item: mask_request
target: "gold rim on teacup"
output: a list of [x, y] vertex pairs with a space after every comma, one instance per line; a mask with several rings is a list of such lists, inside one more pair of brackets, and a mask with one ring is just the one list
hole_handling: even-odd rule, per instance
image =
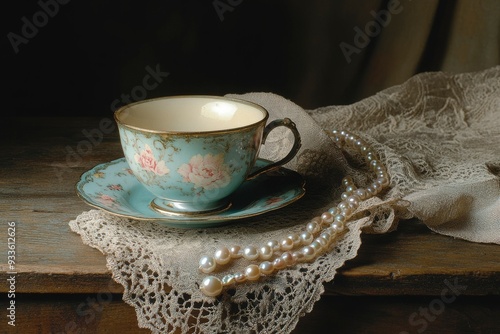
[[[209, 133], [218, 134], [222, 134], [230, 132], [234, 132], [244, 130], [255, 126], [260, 123], [266, 123], [269, 117], [269, 113], [263, 106], [249, 101], [226, 97], [206, 95], [177, 95], [175, 96], [171, 96], [155, 98], [134, 102], [121, 107], [114, 112], [114, 118], [117, 123], [125, 127], [136, 130], [159, 134], [180, 134], [194, 136], [205, 135]], [[149, 129], [145, 127], [141, 127], [128, 124], [119, 117], [128, 110], [139, 106], [145, 103], [149, 103], [157, 101], [174, 100], [183, 99], [204, 99], [236, 102], [234, 103], [243, 104], [256, 109], [262, 112], [263, 118], [253, 123], [242, 126], [226, 129], [215, 130], [195, 131], [186, 130], [182, 131], [156, 130]]]

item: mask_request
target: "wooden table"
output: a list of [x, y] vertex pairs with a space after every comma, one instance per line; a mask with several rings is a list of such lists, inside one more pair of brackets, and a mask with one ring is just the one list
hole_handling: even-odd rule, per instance
[[[9, 119], [1, 125], [0, 164], [0, 212], [2, 224], [0, 275], [1, 310], [0, 333], [145, 333], [149, 331], [138, 328], [134, 310], [120, 299], [124, 288], [113, 281], [105, 265], [105, 257], [98, 251], [83, 244], [79, 236], [69, 229], [68, 222], [82, 212], [91, 209], [77, 197], [74, 187], [81, 174], [96, 165], [122, 156], [117, 132], [111, 117], [107, 118], [39, 118]], [[334, 282], [326, 285], [327, 291], [311, 313], [301, 319], [294, 333], [314, 333], [318, 331], [344, 333], [500, 333], [500, 245], [476, 244], [431, 233], [425, 226], [414, 220], [401, 222], [397, 231], [384, 235], [365, 235], [358, 256], [339, 271]], [[15, 327], [8, 324], [9, 307], [11, 301], [15, 302]], [[8, 263], [7, 250], [15, 244], [15, 262], [11, 270]], [[15, 226], [15, 243], [9, 239], [9, 221]], [[15, 291], [15, 297], [8, 293]]]

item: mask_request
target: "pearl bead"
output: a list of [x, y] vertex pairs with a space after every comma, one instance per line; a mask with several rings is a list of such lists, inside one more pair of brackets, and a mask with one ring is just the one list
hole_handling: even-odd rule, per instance
[[234, 274], [234, 276], [235, 282], [240, 283], [246, 282], [247, 278], [245, 274], [241, 272], [238, 272]]
[[230, 251], [226, 247], [222, 247], [215, 252], [214, 258], [216, 263], [222, 265], [228, 264], [231, 259], [231, 255]]
[[288, 250], [292, 249], [294, 244], [292, 239], [288, 237], [281, 241], [280, 246], [281, 250], [285, 251]]
[[289, 252], [285, 252], [280, 256], [287, 266], [290, 266], [295, 264], [295, 262], [291, 253]]
[[306, 246], [302, 248], [301, 252], [304, 256], [304, 260], [309, 261], [315, 258], [316, 252], [314, 248], [310, 246]]
[[358, 208], [360, 200], [358, 196], [354, 195], [350, 196], [349, 196], [346, 201], [351, 208], [354, 209]]
[[352, 185], [350, 185], [346, 187], [346, 193], [350, 194], [354, 193], [355, 189], [356, 191], [356, 186]]
[[222, 291], [223, 287], [221, 280], [216, 277], [213, 276], [209, 276], [204, 278], [200, 286], [200, 291], [207, 296], [212, 297], [218, 296]]
[[267, 245], [263, 246], [259, 249], [259, 254], [261, 259], [266, 260], [270, 259], [272, 257], [273, 253], [273, 252], [272, 248]]
[[380, 166], [380, 161], [375, 159], [374, 159], [370, 161], [370, 166], [372, 170], [376, 171], [377, 167]]
[[310, 248], [311, 246], [315, 251], [317, 253], [321, 252], [323, 248], [323, 246], [319, 242], [315, 240], [316, 241], [314, 241], [310, 244]]
[[356, 189], [355, 194], [357, 196], [362, 200], [366, 199], [368, 195], [365, 189], [361, 188], [357, 188], [359, 189]]
[[340, 211], [337, 207], [333, 207], [328, 210], [328, 211], [331, 215], [335, 216], [336, 214], [340, 213]]
[[262, 274], [267, 275], [272, 274], [273, 270], [274, 272], [274, 267], [272, 263], [268, 261], [263, 261], [265, 262], [260, 263], [259, 267]]
[[289, 238], [293, 241], [293, 245], [294, 247], [300, 245], [301, 241], [300, 236], [297, 234], [292, 234], [286, 237]]
[[346, 219], [352, 215], [353, 211], [354, 210], [350, 207], [345, 207], [347, 208], [343, 208], [341, 213], [346, 217]]
[[256, 247], [252, 246], [248, 246], [243, 249], [243, 257], [248, 260], [255, 260], [259, 257], [259, 253]]
[[274, 269], [278, 270], [282, 269], [286, 267], [286, 263], [284, 261], [281, 257], [279, 257], [275, 259], [272, 264], [273, 264]]
[[385, 187], [389, 185], [389, 179], [386, 177], [378, 177], [376, 180], [376, 181], [381, 187]]
[[352, 178], [353, 177], [347, 176], [342, 179], [342, 184], [346, 187], [354, 184], [354, 182]]
[[384, 187], [388, 186], [389, 184], [389, 176], [385, 173], [379, 173], [378, 172], [376, 181], [378, 182], [378, 179], [387, 179], [387, 184], [381, 185]]
[[331, 224], [332, 229], [333, 229], [338, 233], [342, 232], [344, 230], [345, 226], [344, 222], [336, 221], [335, 222]]
[[319, 239], [324, 239], [326, 243], [326, 244], [330, 243], [330, 242], [332, 239], [332, 235], [329, 233], [325, 231], [323, 231], [320, 235]]
[[245, 274], [248, 280], [251, 281], [255, 281], [259, 279], [260, 275], [260, 271], [259, 266], [255, 265], [256, 264], [251, 264], [245, 268]]
[[349, 207], [349, 205], [346, 201], [342, 201], [338, 203], [337, 207], [342, 211], [344, 209]]
[[332, 238], [335, 236], [336, 232], [331, 226], [329, 227], [325, 229], [324, 228], [324, 233], [327, 233], [331, 235], [331, 239]]
[[377, 182], [373, 182], [371, 185], [371, 186], [377, 194], [378, 193], [382, 190], [382, 188]]
[[241, 247], [239, 246], [233, 246], [229, 249], [231, 257], [231, 258], [236, 259], [236, 258], [240, 258], [242, 255], [241, 251], [240, 253]]
[[365, 146], [365, 144], [363, 140], [359, 139], [357, 139], [355, 143], [354, 143], [357, 148], [360, 149]]
[[222, 278], [222, 282], [223, 286], [225, 286], [232, 285], [236, 283], [235, 278], [236, 277], [232, 274], [228, 274]]
[[376, 160], [377, 157], [375, 155], [372, 151], [368, 151], [367, 153], [366, 151], [366, 155], [365, 157], [368, 162], [371, 162], [372, 160]]
[[300, 235], [301, 240], [303, 245], [307, 245], [309, 244], [313, 241], [313, 237], [314, 238], [312, 234], [306, 231], [307, 232], [302, 232]]
[[319, 224], [317, 222], [313, 221], [311, 222], [309, 222], [306, 227], [307, 232], [312, 233], [310, 234], [315, 234], [319, 232], [320, 228]]
[[313, 218], [312, 218], [310, 222], [314, 222], [320, 225], [321, 223], [321, 217], [315, 217]]
[[343, 192], [341, 195], [341, 199], [344, 200], [346, 200], [349, 196], [350, 194], [346, 192]]
[[345, 216], [341, 214], [339, 214], [335, 216], [334, 222], [345, 222], [346, 220]]
[[326, 212], [321, 215], [321, 219], [323, 223], [328, 225], [329, 224], [334, 221], [333, 220], [334, 218], [332, 214], [328, 212]]
[[316, 242], [320, 244], [322, 248], [326, 247], [328, 243], [324, 238], [319, 237], [315, 239], [315, 243]]
[[293, 253], [292, 251], [292, 256], [294, 263], [300, 262], [304, 257], [304, 255], [299, 251], [294, 251]]
[[216, 267], [216, 263], [214, 259], [212, 257], [208, 256], [202, 256], [199, 262], [199, 270], [203, 272], [204, 273], [210, 273], [214, 271]]
[[280, 245], [278, 241], [276, 240], [272, 240], [268, 242], [267, 241], [267, 245], [274, 251], [276, 251], [280, 250]]
[[377, 190], [371, 185], [369, 185], [366, 189], [367, 193], [369, 194], [368, 198], [376, 195], [377, 194]]

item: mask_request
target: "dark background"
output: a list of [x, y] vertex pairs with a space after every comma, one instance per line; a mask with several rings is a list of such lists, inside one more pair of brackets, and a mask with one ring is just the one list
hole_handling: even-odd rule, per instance
[[[369, 12], [387, 8], [388, 1], [300, 1], [220, 0], [232, 9], [223, 12], [223, 21], [214, 6], [214, 1], [174, 0], [152, 1], [89, 1], [73, 0], [65, 4], [58, 4], [58, 10], [26, 44], [20, 44], [17, 54], [8, 38], [9, 32], [22, 36], [23, 16], [33, 23], [34, 15], [43, 9], [38, 1], [12, 1], [5, 3], [2, 13], [2, 47], [5, 102], [3, 108], [8, 115], [23, 116], [65, 115], [70, 116], [112, 115], [111, 103], [142, 84], [148, 66], [170, 73], [156, 88], [148, 91], [146, 98], [183, 94], [211, 94], [244, 93], [254, 91], [272, 92], [283, 96], [308, 109], [329, 105], [350, 104], [392, 85], [401, 83], [412, 74], [425, 71], [439, 70], [443, 60], [443, 48], [453, 22], [451, 18], [456, 8], [456, 1], [442, 1], [433, 15], [430, 34], [417, 66], [392, 81], [381, 84], [375, 81], [366, 83], [365, 70], [375, 67], [369, 61], [382, 34], [375, 36], [348, 64], [339, 46], [341, 42], [353, 43], [355, 26], [360, 26], [373, 19]], [[377, 76], [384, 76], [384, 71], [397, 70], [393, 61], [378, 68]], [[420, 24], [418, 20], [401, 25], [410, 29], [407, 43], [412, 43], [412, 25]], [[401, 1], [407, 11], [416, 2]], [[491, 59], [478, 65], [477, 69], [491, 66]], [[45, 3], [55, 3], [55, 0], [41, 0]], [[403, 50], [409, 46], [404, 44], [397, 46]], [[402, 64], [406, 61], [402, 58], [396, 61]], [[363, 89], [358, 88], [363, 81]]]

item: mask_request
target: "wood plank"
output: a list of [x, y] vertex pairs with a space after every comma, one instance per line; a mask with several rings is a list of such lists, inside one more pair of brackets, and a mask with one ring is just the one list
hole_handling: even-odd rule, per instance
[[[415, 333], [419, 332], [432, 333], [451, 333], [455, 334], [468, 333], [496, 333], [500, 327], [500, 301], [498, 297], [479, 298], [475, 297], [457, 296], [454, 300], [450, 294], [444, 302], [440, 297], [355, 297], [325, 296], [318, 301], [313, 311], [301, 318], [292, 334], [324, 333]], [[19, 294], [16, 299], [16, 328], [9, 327], [4, 318], [0, 324], [0, 331], [9, 333], [13, 332], [26, 334], [37, 333], [52, 333], [56, 334], [69, 333], [149, 333], [149, 331], [138, 327], [137, 320], [134, 309], [122, 301], [120, 294], [26, 295]]]
[[150, 333], [150, 331], [139, 328], [135, 312], [133, 308], [122, 301], [120, 294], [96, 294], [58, 295], [26, 295], [20, 294], [16, 296], [16, 328], [9, 326], [4, 318], [0, 323], [0, 332], [29, 334], [32, 333], [51, 333], [55, 334], [76, 333]]
[[458, 296], [454, 299], [450, 296], [443, 301], [439, 295], [434, 297], [324, 297], [317, 302], [313, 311], [300, 320], [293, 334], [310, 333], [372, 333], [376, 334], [385, 333], [397, 333], [401, 334], [418, 333], [453, 334], [472, 333], [497, 333], [500, 326], [500, 301], [498, 297], [483, 298]]

